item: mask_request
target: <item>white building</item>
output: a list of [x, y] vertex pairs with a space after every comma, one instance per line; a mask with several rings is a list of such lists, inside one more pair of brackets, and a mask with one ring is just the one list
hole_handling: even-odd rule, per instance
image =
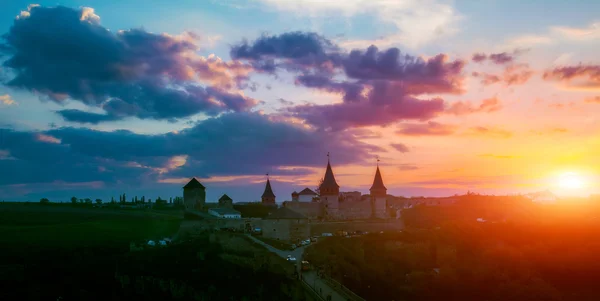
[[240, 212], [230, 208], [212, 208], [208, 210], [209, 214], [216, 217], [223, 218], [233, 219], [237, 219], [241, 218], [241, 214]]
[[318, 194], [309, 188], [305, 188], [305, 189], [298, 193], [294, 192], [293, 194], [292, 192], [292, 201], [305, 202], [312, 202], [314, 198], [315, 198], [319, 195]]

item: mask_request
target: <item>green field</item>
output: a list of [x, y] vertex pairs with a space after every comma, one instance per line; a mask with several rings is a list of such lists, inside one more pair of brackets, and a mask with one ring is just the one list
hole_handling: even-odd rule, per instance
[[177, 231], [182, 218], [181, 212], [138, 210], [129, 210], [98, 208], [79, 208], [68, 205], [57, 205], [47, 206], [36, 204], [17, 204], [1, 203], [0, 208], [0, 246], [12, 249], [37, 248], [45, 249], [91, 247], [99, 246], [106, 247], [128, 247], [129, 242], [150, 239], [158, 239], [174, 235]]

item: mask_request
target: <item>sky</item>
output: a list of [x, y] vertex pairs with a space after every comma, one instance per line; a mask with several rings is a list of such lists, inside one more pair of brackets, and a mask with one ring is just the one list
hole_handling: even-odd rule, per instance
[[488, 194], [514, 194], [549, 190], [560, 196], [581, 196], [600, 193], [600, 136], [600, 60], [596, 52], [600, 47], [600, 1], [517, 1], [373, 0], [135, 1], [43, 1], [35, 3], [16, 0], [0, 3], [0, 200], [37, 201], [44, 196], [53, 201], [68, 201], [71, 196], [108, 199], [121, 195], [169, 198], [182, 195], [182, 186], [195, 176], [207, 187], [207, 201], [212, 202], [226, 192], [236, 202], [259, 200], [268, 172], [278, 202], [291, 199], [291, 191], [316, 187], [325, 170], [328, 152], [341, 191], [369, 191], [378, 161], [389, 194], [407, 196], [446, 196], [471, 191]]

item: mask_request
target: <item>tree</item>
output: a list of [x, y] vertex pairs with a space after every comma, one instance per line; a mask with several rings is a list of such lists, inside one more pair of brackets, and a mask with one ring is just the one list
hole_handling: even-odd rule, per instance
[[319, 183], [315, 190], [315, 191], [319, 196], [320, 194], [320, 188], [324, 181], [324, 178], [321, 178], [319, 181]]
[[77, 204], [78, 198], [74, 196], [70, 199], [72, 203], [73, 204]]
[[102, 200], [101, 199], [97, 199], [95, 200], [96, 204], [100, 205], [101, 203], [102, 205]]
[[49, 199], [45, 198], [42, 198], [40, 201], [41, 204], [48, 204], [50, 203]]
[[145, 196], [142, 196], [141, 198], [141, 202], [144, 203], [145, 203]]
[[114, 197], [111, 197], [111, 204], [112, 204], [116, 203]]
[[135, 201], [136, 205], [138, 202], [138, 198], [139, 197], [135, 196]]
[[85, 198], [87, 199], [84, 199], [85, 204], [92, 204], [92, 200], [89, 198]]

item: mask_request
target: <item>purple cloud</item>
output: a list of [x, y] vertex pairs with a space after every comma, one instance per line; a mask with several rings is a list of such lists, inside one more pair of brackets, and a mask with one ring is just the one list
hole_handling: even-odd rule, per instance
[[473, 53], [472, 60], [473, 62], [480, 63], [486, 60], [487, 59], [487, 55], [483, 53], [475, 53], [474, 55]]
[[274, 36], [264, 35], [252, 42], [244, 41], [231, 47], [230, 56], [234, 59], [244, 59], [252, 62], [255, 68], [267, 72], [275, 72], [277, 67], [281, 67], [292, 70], [301, 70], [317, 68], [322, 69], [327, 69], [331, 68], [330, 64], [334, 63], [334, 58], [339, 48], [327, 39], [315, 33], [309, 33], [296, 31]]
[[582, 79], [586, 81], [582, 83], [575, 84], [575, 87], [586, 88], [600, 88], [600, 65], [585, 65], [581, 64], [574, 66], [567, 66], [557, 67], [553, 69], [547, 70], [543, 75], [543, 79], [549, 81], [561, 81], [570, 84], [572, 80], [578, 79]]
[[398, 151], [402, 153], [405, 153], [410, 151], [408, 146], [404, 145], [406, 144], [398, 143], [393, 143], [389, 145], [391, 146]]
[[396, 134], [400, 135], [409, 136], [444, 136], [453, 134], [457, 128], [455, 126], [443, 124], [437, 122], [429, 121], [428, 123], [420, 124], [405, 124], [400, 127]]
[[338, 131], [353, 127], [370, 126], [385, 126], [401, 120], [411, 119], [416, 120], [426, 120], [434, 117], [443, 111], [444, 107], [443, 100], [439, 99], [423, 100], [407, 97], [399, 101], [394, 103], [383, 105], [374, 105], [368, 102], [347, 103], [343, 103], [327, 105], [302, 105], [290, 108], [286, 111], [294, 116], [305, 120], [309, 123], [319, 128]]
[[334, 134], [321, 131], [313, 131], [284, 122], [271, 121], [269, 116], [252, 113], [231, 113], [199, 122], [191, 128], [175, 133], [147, 135], [121, 130], [109, 132], [82, 128], [60, 128], [39, 132], [22, 132], [4, 129], [3, 155], [0, 161], [0, 169], [14, 171], [9, 174], [0, 175], [0, 186], [31, 183], [46, 183], [57, 181], [78, 183], [98, 181], [110, 186], [122, 182], [134, 184], [153, 183], [165, 178], [199, 176], [261, 175], [268, 171], [282, 175], [286, 174], [303, 175], [313, 173], [310, 169], [278, 170], [278, 166], [323, 166], [326, 152], [331, 151], [337, 164], [360, 164], [373, 157], [370, 153], [386, 150], [360, 141], [352, 131]]
[[[202, 112], [213, 114], [229, 111], [245, 111], [257, 104], [256, 100], [228, 91], [246, 78], [252, 67], [238, 62], [224, 62], [214, 57], [205, 58], [195, 54], [198, 48], [196, 35], [189, 33], [178, 36], [150, 33], [140, 29], [112, 32], [100, 25], [98, 16], [89, 8], [73, 9], [61, 6], [55, 7], [31, 6], [27, 15], [19, 17], [3, 37], [4, 43], [0, 52], [9, 58], [2, 64], [15, 76], [7, 82], [9, 86], [35, 92], [53, 101], [60, 103], [67, 99], [79, 101], [89, 106], [103, 108], [111, 117], [103, 119], [89, 115], [85, 118], [98, 122], [118, 119], [124, 116], [134, 116], [139, 118], [166, 119], [187, 117]], [[74, 117], [73, 112], [68, 112], [62, 116]], [[212, 86], [206, 87], [199, 86], [202, 82]]]

